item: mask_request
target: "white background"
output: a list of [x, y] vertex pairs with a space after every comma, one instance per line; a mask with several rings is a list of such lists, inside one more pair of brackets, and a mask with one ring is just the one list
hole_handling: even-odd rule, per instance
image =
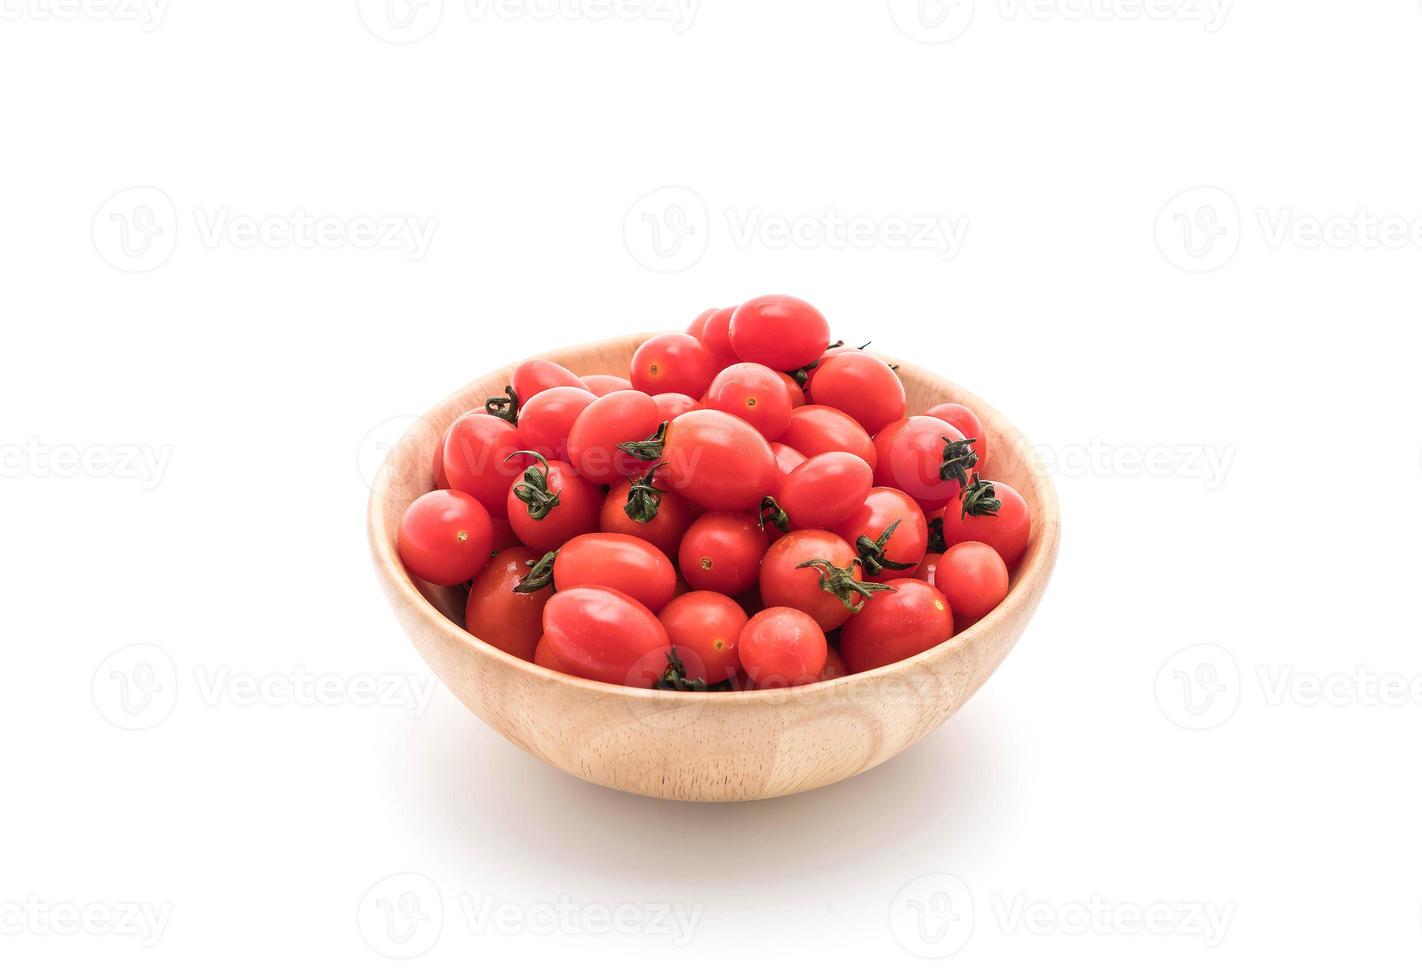
[[[707, 0], [700, 4], [551, 2], [426, 4], [399, 28], [382, 2], [202, 4], [0, 2], [0, 272], [4, 679], [0, 686], [0, 970], [9, 976], [183, 977], [212, 974], [725, 976], [726, 970], [871, 975], [1398, 975], [1422, 948], [1418, 645], [1418, 269], [1422, 254], [1422, 134], [1417, 125], [1422, 14], [1415, 2], [1061, 0], [1061, 4]], [[562, 344], [686, 323], [699, 311], [771, 290], [802, 294], [826, 311], [838, 336], [941, 370], [1000, 406], [1052, 459], [1066, 518], [1059, 571], [1036, 619], [995, 678], [960, 714], [911, 751], [860, 778], [798, 797], [733, 807], [663, 804], [581, 784], [510, 747], [434, 684], [377, 592], [363, 533], [368, 474], [407, 418], [491, 367]], [[408, 228], [434, 233], [365, 245], [369, 227]]]

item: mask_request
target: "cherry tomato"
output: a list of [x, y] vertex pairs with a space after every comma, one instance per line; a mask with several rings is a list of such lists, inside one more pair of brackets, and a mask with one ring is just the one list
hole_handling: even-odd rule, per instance
[[974, 440], [973, 449], [979, 458], [980, 466], [986, 464], [988, 457], [988, 446], [985, 429], [976, 414], [965, 406], [954, 403], [943, 403], [927, 410], [924, 414], [941, 419], [947, 422], [962, 433], [965, 438]]
[[737, 641], [749, 618], [735, 600], [716, 592], [693, 590], [672, 600], [660, 613], [659, 618], [674, 645], [694, 650], [700, 657], [705, 669], [704, 679], [710, 686], [735, 678], [740, 668]]
[[640, 345], [633, 354], [630, 379], [633, 387], [649, 394], [679, 393], [697, 400], [703, 395], [716, 372], [716, 365], [712, 354], [700, 340], [685, 333], [670, 333], [652, 337]]
[[729, 331], [732, 317], [735, 311], [734, 307], [710, 311], [702, 327], [700, 334], [696, 334], [712, 354], [718, 369], [723, 368], [740, 360], [731, 345]]
[[444, 470], [444, 450], [450, 430], [446, 429], [434, 446], [433, 461], [433, 485], [435, 489], [450, 489]]
[[929, 533], [925, 513], [909, 496], [893, 488], [875, 487], [867, 493], [862, 504], [835, 530], [854, 547], [867, 580], [880, 582], [913, 576], [926, 551]]
[[796, 371], [816, 361], [825, 353], [830, 337], [829, 327], [824, 317], [813, 307], [801, 300], [786, 296], [773, 295], [756, 298], [739, 306], [731, 318], [729, 334], [731, 345], [739, 359], [762, 364], [786, 372]]
[[828, 406], [808, 404], [792, 411], [791, 423], [778, 440], [796, 449], [808, 458], [828, 452], [841, 451], [853, 453], [863, 459], [873, 468], [877, 465], [878, 457], [873, 440], [860, 424], [839, 409]]
[[731, 414], [749, 423], [768, 439], [776, 439], [787, 428], [790, 422], [793, 404], [780, 374], [760, 364], [740, 363], [725, 367], [711, 382], [704, 399], [706, 407]]
[[929, 550], [915, 572], [914, 577], [931, 585], [937, 587], [936, 574], [939, 563], [942, 558], [943, 552]]
[[785, 386], [791, 401], [792, 409], [804, 406], [807, 402], [804, 390], [798, 382], [788, 374], [781, 372], [777, 372]]
[[490, 518], [493, 529], [493, 539], [491, 547], [491, 553], [496, 553], [514, 547], [520, 547], [523, 543], [514, 532], [509, 520], [498, 518]]
[[692, 397], [678, 393], [670, 392], [653, 395], [653, 400], [657, 406], [662, 420], [668, 420], [693, 411], [701, 409], [703, 405]]
[[862, 573], [855, 560], [854, 550], [836, 533], [820, 530], [802, 530], [788, 533], [770, 547], [762, 560], [760, 576], [760, 597], [766, 607], [786, 606], [801, 610], [814, 618], [825, 633], [842, 625], [878, 592], [887, 591], [888, 586], [862, 582]]
[[511, 424], [493, 416], [479, 412], [469, 412], [459, 418], [452, 426], [446, 442], [444, 457], [445, 474], [451, 489], [470, 494], [482, 503], [492, 517], [504, 518], [506, 514], [506, 499], [509, 488], [523, 468], [519, 462], [509, 460], [510, 455], [525, 448], [517, 429]]
[[776, 493], [778, 494], [783, 486], [786, 478], [800, 465], [806, 461], [806, 457], [797, 450], [782, 443], [772, 441], [771, 446], [779, 472], [779, 480], [777, 484]]
[[759, 506], [764, 497], [770, 495], [778, 480], [778, 469], [769, 444], [761, 434], [741, 419], [720, 411], [700, 410], [683, 415], [662, 426], [653, 436], [642, 441], [621, 443], [620, 448], [643, 460], [659, 459], [665, 462], [665, 479], [668, 486], [702, 508], [730, 511], [746, 510]]
[[542, 633], [542, 612], [552, 590], [542, 589], [532, 593], [521, 593], [514, 590], [529, 573], [529, 563], [540, 557], [532, 550], [522, 546], [498, 552], [474, 581], [466, 602], [465, 622], [468, 632], [492, 646], [525, 660], [532, 660]]
[[561, 365], [545, 360], [536, 359], [522, 362], [513, 373], [512, 384], [520, 404], [525, 404], [539, 393], [557, 387], [585, 388], [585, 386], [574, 373]]
[[812, 617], [796, 609], [784, 607], [772, 607], [759, 612], [746, 623], [739, 637], [739, 656], [746, 673], [758, 689], [798, 686], [816, 681], [825, 667], [828, 649], [824, 633]]
[[433, 490], [417, 498], [404, 513], [397, 534], [397, 551], [405, 567], [411, 574], [434, 584], [448, 586], [459, 585], [473, 578], [487, 563], [490, 556], [493, 531], [487, 511], [479, 501], [468, 494], [452, 490]]
[[601, 397], [614, 392], [620, 391], [631, 390], [633, 386], [629, 380], [618, 376], [602, 374], [581, 376], [580, 381], [597, 396]]
[[[656, 612], [670, 601], [676, 590], [676, 571], [667, 555], [647, 542], [629, 535], [597, 532], [585, 534], [571, 540], [558, 551], [552, 566], [552, 581], [558, 592], [582, 586], [595, 586], [616, 589]], [[537, 575], [530, 575], [530, 582], [537, 581]]]
[[916, 579], [902, 579], [895, 582], [896, 591], [878, 596], [846, 624], [840, 634], [841, 655], [851, 673], [857, 673], [900, 661], [929, 649], [950, 639], [954, 632], [953, 614], [948, 602], [934, 587]]
[[943, 537], [949, 546], [966, 541], [980, 541], [994, 547], [1009, 568], [1013, 567], [1027, 550], [1031, 529], [1031, 519], [1025, 501], [1017, 491], [1003, 482], [983, 481], [974, 473], [974, 481], [956, 502], [949, 502], [943, 513]]
[[819, 681], [827, 681], [848, 675], [848, 669], [837, 649], [831, 644], [828, 649], [826, 663], [819, 677]]
[[676, 558], [681, 541], [696, 516], [691, 505], [678, 494], [657, 486], [655, 473], [614, 485], [603, 502], [599, 523], [600, 531], [627, 534], [649, 542], [671, 558]]
[[645, 469], [645, 465], [618, 449], [619, 443], [643, 438], [656, 429], [662, 420], [656, 404], [650, 395], [635, 391], [621, 391], [602, 396], [582, 411], [574, 422], [568, 438], [568, 458], [580, 474], [588, 479], [601, 483], [629, 477]]
[[717, 312], [717, 308], [711, 308], [698, 315], [687, 328], [686, 332], [692, 336], [704, 341], [705, 327], [708, 320]]
[[967, 485], [979, 461], [971, 446], [957, 429], [942, 420], [928, 416], [915, 416], [889, 425], [876, 436], [874, 442], [878, 457], [875, 473], [875, 484], [901, 489], [927, 510], [935, 509], [956, 498]]
[[525, 447], [551, 459], [555, 458], [568, 461], [568, 439], [573, 425], [578, 417], [598, 397], [584, 388], [564, 386], [546, 389], [524, 402], [520, 410], [517, 425]]
[[507, 504], [509, 520], [515, 533], [523, 543], [541, 553], [559, 548], [574, 537], [597, 531], [603, 499], [600, 489], [577, 474], [571, 464], [558, 460], [549, 461], [539, 454], [525, 450], [525, 462], [533, 460], [524, 471], [521, 479], [510, 488]]
[[809, 382], [809, 397], [813, 402], [839, 409], [852, 417], [870, 434], [876, 433], [889, 424], [904, 417], [906, 399], [903, 386], [895, 372], [879, 358], [860, 350], [849, 349], [834, 357], [824, 359]]
[[938, 564], [935, 587], [944, 595], [956, 615], [965, 621], [976, 621], [992, 610], [1006, 597], [1009, 587], [1009, 574], [1006, 564], [994, 548], [987, 544], [975, 541], [965, 541], [949, 548]]
[[873, 485], [873, 472], [866, 462], [854, 454], [843, 452], [831, 452], [812, 457], [784, 478], [777, 497], [778, 502], [788, 515], [793, 527], [831, 529], [850, 518], [858, 509]]
[[614, 589], [597, 587], [578, 587], [558, 591], [548, 599], [543, 611], [543, 638], [535, 655], [535, 662], [587, 679], [649, 689], [667, 668], [670, 640], [664, 627], [652, 612], [635, 599]]
[[760, 562], [768, 546], [766, 535], [756, 519], [745, 513], [708, 512], [695, 520], [680, 543], [678, 561], [681, 572], [693, 589], [715, 591], [730, 595], [745, 591], [757, 582]]

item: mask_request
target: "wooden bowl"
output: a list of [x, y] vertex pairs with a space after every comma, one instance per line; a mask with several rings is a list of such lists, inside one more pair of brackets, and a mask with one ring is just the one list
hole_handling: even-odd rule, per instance
[[[513, 367], [484, 376], [426, 413], [391, 451], [373, 483], [368, 528], [377, 574], [404, 630], [438, 677], [471, 710], [517, 746], [574, 776], [613, 788], [659, 798], [699, 801], [737, 801], [774, 797], [817, 788], [858, 774], [904, 751], [952, 715], [992, 674], [1025, 628], [1047, 585], [1058, 548], [1060, 520], [1055, 491], [1031, 446], [1001, 414], [955, 384], [907, 363], [899, 364], [911, 415], [947, 400], [967, 405], [983, 420], [990, 449], [986, 477], [1007, 482], [1024, 496], [1032, 516], [1032, 538], [1005, 601], [985, 618], [948, 641], [907, 660], [861, 674], [789, 690], [692, 694], [634, 689], [581, 679], [535, 666], [484, 643], [463, 630], [463, 593], [412, 580], [396, 555], [398, 521], [409, 502], [432, 487], [431, 461], [438, 438], [458, 416], [504, 390]], [[649, 334], [567, 348], [542, 355], [578, 373], [628, 375], [632, 352]]]

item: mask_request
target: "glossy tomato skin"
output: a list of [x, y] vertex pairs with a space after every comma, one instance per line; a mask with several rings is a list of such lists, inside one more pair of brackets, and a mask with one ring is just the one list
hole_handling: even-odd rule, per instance
[[630, 380], [634, 388], [652, 395], [676, 393], [695, 399], [701, 398], [715, 373], [716, 364], [712, 354], [700, 340], [685, 333], [671, 333], [652, 337], [640, 345], [633, 354]]
[[700, 338], [712, 355], [718, 370], [740, 360], [731, 345], [729, 331], [732, 317], [735, 311], [734, 307], [711, 311], [702, 327]]
[[856, 349], [847, 349], [837, 356], [825, 358], [808, 383], [810, 401], [839, 409], [853, 418], [871, 435], [904, 417], [906, 401], [904, 389], [896, 373], [878, 357]]
[[662, 393], [653, 396], [653, 400], [656, 404], [662, 419], [669, 420], [705, 407], [699, 401], [689, 396], [678, 393]]
[[792, 404], [792, 409], [801, 407], [807, 403], [805, 392], [799, 383], [790, 375], [783, 372], [777, 372], [786, 388]]
[[974, 439], [973, 449], [980, 459], [980, 469], [988, 460], [988, 444], [985, 428], [975, 413], [965, 406], [955, 403], [943, 403], [929, 409], [923, 414], [941, 419], [951, 425], [963, 434], [964, 438]]
[[433, 471], [433, 484], [435, 489], [450, 489], [449, 484], [444, 472], [444, 451], [450, 430], [446, 429], [434, 447], [432, 471]]
[[980, 541], [994, 547], [1010, 570], [1015, 566], [1027, 549], [1031, 530], [1031, 518], [1025, 501], [1015, 489], [1000, 481], [982, 481], [991, 484], [993, 495], [1000, 503], [996, 514], [965, 515], [962, 498], [947, 505], [943, 512], [943, 533], [945, 542], [950, 546], [966, 541]]
[[840, 652], [850, 673], [859, 673], [906, 659], [950, 639], [954, 632], [953, 614], [948, 602], [934, 587], [916, 579], [902, 579], [894, 583], [896, 592], [879, 594], [847, 623], [840, 634]]
[[736, 601], [720, 593], [708, 591], [692, 591], [673, 599], [658, 615], [674, 646], [692, 649], [698, 654], [705, 668], [705, 681], [712, 685], [734, 678], [740, 669], [738, 642], [740, 634], [749, 618]]
[[780, 374], [760, 364], [738, 362], [721, 370], [711, 382], [705, 396], [705, 407], [731, 414], [747, 422], [769, 440], [778, 438], [789, 425], [793, 408], [791, 398]]
[[819, 677], [819, 681], [826, 681], [849, 675], [848, 669], [837, 649], [830, 643], [827, 655], [826, 664]]
[[808, 459], [783, 480], [776, 500], [789, 516], [792, 527], [830, 529], [847, 520], [858, 510], [872, 486], [873, 472], [862, 458], [847, 452], [830, 452]]
[[629, 535], [598, 532], [575, 537], [560, 549], [553, 565], [553, 582], [557, 592], [584, 586], [605, 587], [624, 593], [655, 612], [664, 607], [676, 593], [676, 571], [670, 559], [657, 548], [645, 541]]
[[782, 443], [772, 441], [771, 446], [776, 462], [779, 474], [776, 490], [777, 495], [783, 487], [786, 479], [798, 466], [806, 462], [806, 457], [797, 450]]
[[[956, 498], [966, 484], [951, 473], [945, 478], [943, 469], [945, 451], [950, 443], [960, 443], [964, 437], [957, 429], [940, 419], [928, 416], [914, 416], [886, 427], [874, 440], [878, 460], [875, 470], [876, 485], [898, 488], [906, 493], [927, 510], [935, 509]], [[973, 468], [967, 466], [963, 472], [969, 476]]]
[[444, 452], [444, 471], [451, 488], [472, 495], [485, 507], [491, 517], [505, 518], [507, 491], [523, 468], [516, 456], [512, 461], [508, 457], [525, 448], [518, 430], [508, 422], [481, 412], [469, 412], [459, 418], [450, 429]]
[[630, 457], [617, 448], [619, 443], [645, 439], [658, 428], [661, 421], [659, 409], [651, 396], [643, 392], [627, 390], [604, 395], [583, 410], [573, 424], [568, 441], [568, 458], [580, 474], [596, 483], [610, 483], [645, 470], [645, 464]]
[[515, 370], [511, 382], [521, 403], [525, 403], [536, 395], [546, 390], [557, 387], [569, 387], [580, 388], [585, 387], [576, 375], [563, 366], [550, 361], [535, 359], [521, 363]]
[[780, 371], [793, 372], [818, 360], [829, 346], [830, 330], [824, 316], [807, 302], [788, 296], [772, 295], [755, 298], [739, 306], [731, 318], [729, 336], [732, 347], [739, 359], [762, 364]]
[[602, 374], [582, 376], [579, 380], [596, 395], [600, 397], [619, 391], [633, 390], [630, 380], [618, 376]]
[[495, 553], [515, 547], [519, 547], [523, 544], [514, 532], [509, 520], [498, 518], [490, 518], [493, 529], [493, 539], [491, 547], [491, 553]]
[[745, 513], [707, 512], [693, 522], [679, 546], [678, 565], [682, 574], [693, 589], [717, 591], [728, 596], [745, 591], [758, 581], [760, 562], [768, 547], [767, 535], [755, 518]]
[[730, 511], [758, 508], [763, 498], [772, 492], [778, 481], [778, 469], [769, 444], [761, 434], [743, 420], [719, 411], [699, 410], [671, 420], [667, 429], [661, 459], [667, 464], [662, 472], [669, 487], [700, 507]]
[[520, 409], [517, 426], [525, 447], [550, 459], [568, 460], [568, 439], [573, 425], [580, 414], [598, 397], [583, 387], [558, 386], [538, 393], [523, 403]]
[[980, 619], [997, 606], [1006, 597], [1009, 587], [1009, 574], [1007, 566], [994, 548], [981, 542], [969, 541], [951, 546], [938, 562], [934, 585], [947, 599], [956, 616], [965, 623]]
[[[523, 543], [541, 554], [561, 547], [572, 538], [598, 530], [603, 497], [600, 488], [580, 476], [569, 463], [558, 460], [547, 460], [547, 473], [534, 457], [521, 457], [530, 464], [525, 470], [525, 476], [510, 488], [507, 504], [509, 521], [514, 532]], [[557, 505], [550, 508], [540, 508], [536, 502], [526, 503], [518, 498], [519, 486], [529, 480], [544, 480], [547, 495], [557, 495]]]
[[514, 591], [529, 571], [528, 563], [541, 557], [527, 547], [514, 547], [497, 553], [474, 581], [466, 602], [465, 623], [468, 632], [487, 643], [514, 656], [531, 661], [542, 634], [542, 609], [553, 592], [545, 588], [532, 593], [519, 593]]
[[809, 404], [793, 410], [790, 424], [778, 440], [796, 449], [808, 458], [828, 452], [841, 451], [853, 453], [866, 461], [872, 469], [877, 465], [878, 457], [873, 440], [860, 424], [843, 412], [830, 406]]
[[405, 511], [397, 531], [397, 551], [405, 567], [412, 575], [437, 585], [452, 586], [462, 584], [475, 576], [488, 563], [494, 531], [487, 511], [477, 499], [462, 492], [450, 490], [433, 490], [417, 498]]
[[658, 499], [657, 513], [645, 523], [633, 519], [626, 511], [628, 495], [632, 485], [630, 481], [624, 480], [612, 487], [600, 508], [599, 531], [625, 534], [647, 541], [672, 559], [676, 559], [681, 541], [697, 515], [694, 509], [684, 498], [672, 491], [664, 491]]
[[871, 557], [875, 556], [876, 548], [860, 556], [866, 565], [865, 580], [881, 582], [914, 576], [925, 555], [928, 541], [928, 528], [925, 514], [912, 498], [897, 489], [876, 486], [866, 494], [863, 502], [836, 530], [847, 543], [857, 548], [860, 537], [866, 537], [875, 542], [897, 521], [897, 525], [882, 550], [882, 557], [893, 563], [910, 565], [905, 570], [883, 566], [881, 571], [874, 572]]
[[828, 647], [825, 635], [812, 617], [796, 609], [784, 607], [772, 607], [759, 612], [747, 622], [740, 635], [739, 656], [746, 673], [757, 689], [770, 689], [805, 685], [818, 680], [827, 662]]
[[665, 669], [670, 640], [664, 627], [653, 613], [635, 599], [617, 590], [599, 587], [577, 587], [558, 591], [548, 599], [543, 611], [543, 638], [535, 656], [535, 662], [587, 679], [649, 689]]
[[[800, 568], [801, 564], [812, 559], [824, 559], [841, 569], [848, 569], [855, 580], [862, 580], [861, 570], [854, 563], [855, 552], [840, 536], [830, 531], [802, 530], [789, 533], [770, 546], [761, 563], [760, 582], [760, 599], [766, 608], [784, 606], [798, 609], [810, 615], [826, 634], [842, 625], [854, 614], [838, 597], [821, 589], [821, 574], [814, 567]], [[861, 608], [865, 600], [860, 599], [854, 605]]]

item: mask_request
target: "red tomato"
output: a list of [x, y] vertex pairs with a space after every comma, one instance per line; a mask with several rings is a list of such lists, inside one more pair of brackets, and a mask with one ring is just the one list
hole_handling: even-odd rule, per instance
[[473, 496], [454, 490], [433, 490], [417, 498], [404, 513], [397, 534], [397, 551], [407, 570], [413, 575], [437, 585], [459, 585], [474, 577], [487, 563], [490, 557], [493, 529], [486, 509]]
[[680, 543], [678, 564], [682, 574], [694, 590], [713, 590], [729, 596], [744, 591], [757, 582], [760, 562], [768, 546], [766, 535], [756, 519], [745, 513], [708, 512], [695, 520]]
[[433, 460], [433, 485], [435, 489], [450, 489], [444, 470], [444, 448], [450, 431], [446, 429], [434, 447]]
[[599, 524], [600, 531], [627, 534], [647, 541], [673, 559], [677, 556], [680, 543], [695, 517], [692, 506], [678, 494], [656, 486], [656, 476], [652, 474], [629, 481], [624, 481], [612, 487], [602, 506]]
[[521, 541], [541, 553], [559, 548], [572, 538], [597, 530], [603, 498], [600, 489], [577, 474], [571, 464], [558, 460], [549, 461], [537, 453], [523, 451], [534, 462], [524, 470], [522, 479], [510, 488], [507, 504], [510, 524]]
[[746, 623], [739, 637], [739, 656], [747, 674], [757, 689], [798, 686], [816, 681], [825, 667], [828, 649], [825, 635], [812, 617], [796, 609], [784, 607], [773, 607], [759, 612]]
[[703, 395], [716, 371], [716, 364], [712, 354], [700, 340], [685, 333], [671, 333], [653, 337], [641, 344], [633, 354], [631, 365], [631, 382], [634, 388], [651, 394], [678, 393], [697, 399]]
[[927, 410], [924, 414], [947, 422], [962, 433], [965, 438], [974, 440], [973, 449], [980, 459], [980, 467], [986, 464], [988, 457], [988, 447], [985, 429], [975, 413], [963, 405], [952, 403], [943, 403]]
[[1026, 503], [1017, 491], [1005, 483], [984, 481], [974, 474], [973, 481], [958, 502], [948, 504], [943, 513], [943, 537], [949, 546], [966, 541], [980, 541], [994, 547], [1009, 568], [1013, 567], [1025, 552], [1030, 538], [1031, 520]]
[[619, 448], [642, 460], [660, 459], [665, 462], [664, 478], [668, 486], [702, 508], [730, 511], [746, 510], [759, 506], [764, 497], [770, 495], [778, 480], [778, 469], [768, 441], [746, 422], [720, 411], [700, 410], [683, 415], [665, 424], [651, 437], [639, 442], [623, 442]]
[[656, 612], [670, 601], [676, 590], [676, 571], [667, 555], [639, 538], [617, 533], [588, 533], [572, 539], [558, 551], [552, 567], [552, 579], [557, 592], [584, 586], [593, 586], [616, 589]]
[[542, 633], [542, 610], [552, 592], [546, 588], [532, 593], [515, 592], [516, 588], [528, 574], [531, 562], [535, 562], [539, 556], [529, 548], [517, 547], [499, 552], [473, 582], [466, 604], [465, 621], [467, 631], [492, 646], [525, 660], [532, 660]]
[[878, 458], [873, 440], [860, 424], [843, 412], [833, 407], [810, 404], [794, 409], [790, 424], [778, 440], [796, 449], [808, 458], [828, 452], [841, 451], [853, 453], [863, 459], [873, 468], [877, 465]]
[[731, 320], [736, 308], [732, 307], [710, 312], [698, 336], [712, 354], [718, 369], [740, 360], [731, 345], [729, 334]]
[[793, 404], [780, 374], [760, 364], [738, 363], [724, 368], [711, 382], [704, 399], [706, 407], [729, 413], [749, 423], [768, 439], [776, 439], [789, 426]]
[[860, 350], [848, 349], [836, 356], [825, 358], [810, 380], [808, 394], [813, 402], [839, 409], [852, 417], [870, 434], [876, 433], [889, 424], [904, 417], [906, 400], [903, 386], [895, 372], [879, 358]]
[[862, 504], [835, 531], [853, 546], [862, 565], [866, 579], [879, 582], [912, 576], [925, 555], [928, 542], [928, 526], [924, 513], [910, 497], [898, 490], [885, 487], [875, 487], [867, 493]]
[[518, 428], [526, 448], [547, 457], [568, 461], [568, 439], [573, 425], [578, 417], [597, 397], [584, 388], [564, 386], [547, 389], [535, 395], [523, 404], [519, 413]]
[[868, 602], [874, 593], [889, 590], [888, 586], [862, 582], [861, 570], [855, 561], [854, 550], [837, 534], [820, 530], [802, 530], [788, 533], [770, 547], [762, 560], [760, 576], [760, 597], [766, 607], [786, 606], [801, 610], [814, 618], [825, 633], [840, 627]]
[[801, 300], [786, 296], [775, 295], [756, 298], [739, 306], [731, 318], [729, 334], [731, 345], [739, 359], [762, 364], [786, 372], [796, 371], [819, 359], [829, 345], [830, 331], [825, 318], [813, 307]]
[[873, 473], [868, 464], [858, 456], [844, 452], [831, 452], [812, 457], [784, 478], [777, 496], [778, 503], [788, 515], [792, 526], [799, 528], [832, 528], [850, 518], [858, 509], [873, 485]]
[[791, 400], [792, 408], [799, 408], [807, 403], [805, 392], [799, 383], [787, 373], [777, 372], [785, 386]]
[[656, 404], [650, 395], [635, 391], [621, 391], [602, 396], [582, 411], [574, 422], [568, 438], [568, 458], [581, 475], [596, 482], [604, 483], [631, 476], [645, 469], [644, 465], [620, 450], [619, 444], [630, 440], [647, 438], [647, 434], [657, 429], [662, 419]]
[[841, 656], [834, 646], [830, 645], [827, 654], [826, 664], [819, 677], [819, 681], [827, 681], [848, 675], [848, 670]]
[[662, 420], [669, 420], [703, 407], [701, 403], [692, 397], [678, 393], [670, 392], [653, 395], [653, 400], [656, 404], [660, 413]]
[[944, 552], [934, 551], [928, 551], [915, 572], [914, 577], [931, 585], [937, 587], [936, 575], [938, 566]]
[[512, 384], [520, 405], [524, 405], [537, 394], [556, 387], [584, 388], [585, 386], [576, 375], [563, 366], [550, 361], [536, 359], [522, 362], [513, 373]]
[[514, 532], [508, 520], [497, 518], [490, 518], [493, 529], [493, 538], [491, 552], [496, 553], [515, 547], [521, 547], [522, 543]]
[[590, 680], [650, 689], [668, 666], [669, 636], [657, 617], [636, 599], [611, 588], [579, 587], [558, 591], [547, 600], [543, 613], [543, 638], [535, 655], [535, 662]]
[[937, 570], [935, 587], [944, 595], [956, 615], [966, 621], [975, 621], [986, 615], [1006, 597], [1009, 587], [1009, 574], [1006, 564], [994, 548], [982, 542], [967, 541], [952, 546], [940, 559]]
[[948, 602], [934, 587], [916, 579], [903, 579], [896, 582], [894, 593], [878, 596], [846, 624], [840, 634], [841, 652], [849, 671], [857, 673], [900, 661], [929, 649], [951, 638], [954, 632], [953, 614]]
[[471, 495], [481, 502], [492, 517], [504, 518], [506, 514], [506, 499], [509, 488], [523, 468], [520, 463], [507, 459], [510, 455], [525, 448], [518, 431], [514, 426], [496, 417], [479, 412], [468, 412], [454, 423], [447, 438], [444, 455], [445, 474], [451, 488]]
[[632, 390], [632, 383], [627, 379], [617, 376], [601, 374], [583, 376], [579, 379], [586, 387], [596, 395], [600, 397], [619, 391]]
[[737, 641], [749, 617], [734, 600], [716, 592], [694, 591], [673, 599], [658, 616], [674, 645], [695, 650], [704, 664], [706, 673], [703, 679], [711, 686], [735, 678], [740, 668]]
[[875, 484], [901, 489], [928, 511], [943, 506], [958, 495], [967, 485], [979, 461], [970, 444], [957, 429], [942, 420], [928, 416], [914, 416], [886, 427], [875, 437], [874, 444], [879, 457], [875, 471]]
[[686, 332], [692, 336], [704, 341], [705, 327], [708, 320], [717, 312], [717, 308], [711, 308], [698, 315], [687, 328]]

